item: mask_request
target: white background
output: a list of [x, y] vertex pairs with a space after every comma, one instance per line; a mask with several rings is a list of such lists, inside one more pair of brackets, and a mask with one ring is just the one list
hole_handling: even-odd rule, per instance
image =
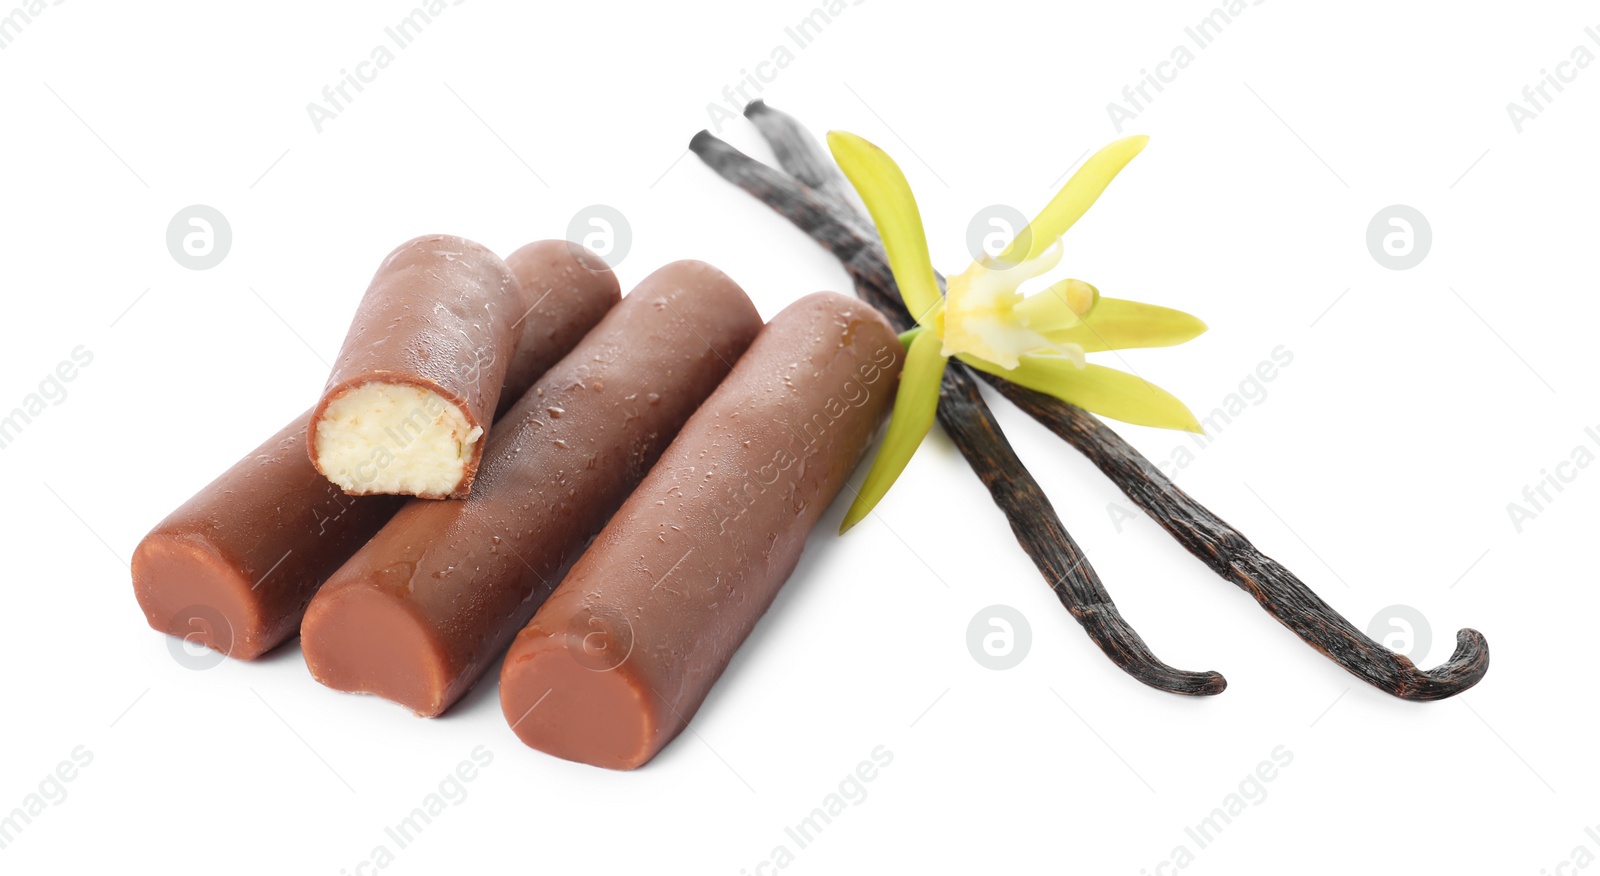
[[[996, 399], [1003, 424], [1138, 630], [1174, 666], [1223, 671], [1231, 687], [1208, 701], [1159, 694], [1122, 674], [1089, 642], [1024, 556], [977, 480], [937, 429], [875, 517], [841, 540], [832, 508], [798, 571], [687, 732], [648, 767], [628, 775], [569, 764], [524, 748], [504, 725], [492, 677], [443, 719], [421, 720], [383, 701], [333, 693], [312, 682], [293, 643], [259, 662], [188, 670], [142, 621], [124, 563], [149, 527], [314, 400], [372, 269], [394, 244], [422, 232], [462, 233], [505, 253], [533, 239], [561, 236], [580, 207], [608, 203], [629, 218], [634, 243], [618, 268], [625, 289], [668, 259], [701, 257], [733, 275], [769, 317], [804, 292], [849, 287], [830, 257], [684, 151], [724, 92], [784, 43], [795, 53], [761, 95], [814, 127], [855, 130], [897, 155], [919, 195], [937, 265], [958, 271], [969, 217], [994, 202], [1033, 212], [1086, 151], [1117, 136], [1105, 106], [1188, 37], [1211, 3], [903, 5], [875, 0], [848, 7], [804, 50], [786, 41], [812, 3], [466, 4], [449, 8], [319, 134], [305, 106], [371, 51], [410, 3], [128, 4], [72, 0], [47, 8], [0, 52], [0, 226], [6, 281], [0, 410], [10, 410], [80, 344], [94, 361], [0, 456], [7, 569], [0, 632], [6, 670], [0, 813], [20, 804], [80, 744], [94, 759], [0, 855], [8, 874], [170, 865], [178, 871], [352, 873], [387, 843], [394, 873], [482, 870], [751, 873], [787, 844], [793, 872], [1157, 872], [1185, 844], [1193, 873], [1361, 872], [1571, 873], [1573, 856], [1600, 855], [1591, 673], [1600, 470], [1586, 468], [1518, 532], [1506, 507], [1582, 444], [1600, 415], [1593, 393], [1600, 69], [1588, 68], [1518, 134], [1505, 109], [1600, 24], [1585, 4], [1262, 4], [1245, 9], [1128, 127], [1154, 139], [1068, 239], [1067, 270], [1107, 292], [1194, 311], [1213, 328], [1190, 346], [1126, 354], [1128, 363], [1205, 414], [1282, 345], [1294, 359], [1177, 477], [1361, 626], [1395, 603], [1419, 610], [1432, 631], [1424, 666], [1446, 659], [1458, 627], [1482, 629], [1495, 655], [1485, 682], [1450, 702], [1408, 704], [1365, 686], [1304, 645], [1140, 516], [1117, 525], [1109, 506], [1133, 507], [1083, 458]], [[235, 243], [218, 268], [190, 272], [167, 254], [164, 229], [176, 210], [201, 202], [230, 219]], [[1432, 222], [1433, 250], [1416, 269], [1387, 271], [1366, 250], [1368, 220], [1393, 203], [1414, 205]], [[1017, 669], [987, 671], [966, 650], [967, 622], [995, 602], [1025, 613], [1034, 644]], [[461, 799], [403, 850], [384, 835], [480, 745], [494, 756]], [[894, 760], [808, 848], [784, 835], [880, 744]], [[1207, 848], [1185, 835], [1281, 745], [1294, 759]], [[1118, 427], [1157, 461], [1190, 441], [1177, 433]], [[765, 158], [753, 128], [737, 119], [722, 135]]]

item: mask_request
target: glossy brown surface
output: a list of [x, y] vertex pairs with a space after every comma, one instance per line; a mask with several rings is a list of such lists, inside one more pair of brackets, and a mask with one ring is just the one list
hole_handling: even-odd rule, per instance
[[507, 720], [524, 743], [557, 756], [608, 768], [631, 769], [644, 764], [682, 730], [795, 567], [811, 529], [843, 486], [888, 411], [898, 379], [902, 347], [883, 316], [859, 301], [833, 293], [817, 293], [792, 304], [769, 324], [726, 380], [695, 414], [657, 464], [513, 643], [501, 673], [501, 701]]
[[[317, 471], [306, 453], [309, 410], [173, 512], [141, 541], [131, 560], [135, 593], [151, 627], [243, 659], [254, 659], [297, 633], [305, 607], [320, 586], [407, 501], [401, 496], [348, 497]], [[507, 380], [504, 394], [519, 398], [534, 378], [573, 348], [620, 298], [616, 278], [608, 271], [582, 268], [598, 258], [583, 251], [560, 258], [518, 259], [526, 251], [549, 253], [548, 242], [529, 245], [512, 257], [518, 280], [532, 288], [549, 289], [527, 315], [515, 361], [526, 364]]]
[[473, 493], [459, 502], [413, 501], [329, 580], [308, 609], [302, 631], [303, 650], [314, 678], [335, 689], [373, 693], [402, 704], [424, 717], [439, 714], [466, 692], [496, 660], [580, 552], [649, 469], [697, 406], [713, 391], [761, 328], [760, 315], [734, 282], [703, 262], [676, 262], [647, 277], [575, 350], [552, 368], [494, 427]]
[[597, 255], [579, 245], [563, 240], [544, 240], [524, 245], [505, 259], [517, 280], [524, 304], [514, 325], [520, 336], [505, 378], [505, 387], [497, 411], [498, 417], [516, 403], [535, 380], [569, 352], [576, 340], [598, 323], [622, 297], [616, 276]]
[[[402, 244], [384, 259], [360, 304], [313, 417], [308, 438], [308, 451], [316, 462], [316, 432], [323, 413], [334, 400], [353, 389], [373, 381], [411, 385], [430, 390], [459, 408], [472, 426], [488, 431], [500, 400], [502, 387], [522, 330], [519, 319], [533, 301], [524, 298], [519, 282], [506, 262], [482, 245], [453, 235], [425, 235]], [[461, 497], [469, 492], [486, 442], [475, 441], [461, 478], [450, 493], [426, 498]], [[346, 491], [358, 495], [370, 491], [354, 488]]]

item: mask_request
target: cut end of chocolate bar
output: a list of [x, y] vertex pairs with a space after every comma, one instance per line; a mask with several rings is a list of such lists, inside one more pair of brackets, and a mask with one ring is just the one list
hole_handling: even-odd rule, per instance
[[301, 628], [304, 658], [315, 681], [344, 692], [373, 694], [405, 706], [423, 718], [440, 715], [449, 701], [446, 695], [452, 673], [443, 665], [441, 649], [427, 626], [404, 602], [379, 588], [355, 582], [350, 586], [335, 586], [331, 581], [308, 609]]
[[605, 655], [593, 645], [597, 636], [609, 634], [570, 628], [563, 634], [550, 635], [531, 627], [520, 636], [507, 656], [501, 679], [501, 705], [507, 721], [525, 745], [564, 759], [616, 770], [632, 770], [648, 762], [660, 746], [661, 728], [654, 726], [648, 700], [654, 696], [628, 668], [625, 655]]
[[251, 598], [252, 581], [240, 574], [238, 565], [219, 554], [207, 540], [192, 536], [153, 534], [141, 541], [131, 562], [135, 594], [151, 628], [239, 659], [255, 659], [277, 642], [272, 631], [264, 629], [258, 601]]
[[482, 430], [461, 407], [431, 389], [407, 383], [372, 380], [342, 390], [321, 407], [312, 434], [312, 457], [320, 471], [349, 495], [397, 494], [431, 498], [459, 497], [469, 489]]

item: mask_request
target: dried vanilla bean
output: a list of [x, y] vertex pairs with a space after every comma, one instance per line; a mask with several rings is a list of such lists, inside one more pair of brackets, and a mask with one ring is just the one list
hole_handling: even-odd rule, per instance
[[989, 382], [1013, 403], [1085, 455], [1178, 542], [1218, 574], [1252, 595], [1266, 611], [1306, 642], [1361, 679], [1402, 699], [1429, 700], [1446, 698], [1474, 686], [1486, 673], [1490, 658], [1484, 634], [1470, 628], [1458, 631], [1456, 650], [1449, 660], [1428, 672], [1418, 669], [1408, 657], [1388, 650], [1345, 619], [1286, 568], [1257, 549], [1245, 536], [1171, 482], [1159, 469], [1100, 420], [1073, 405], [993, 377]]
[[[945, 374], [937, 418], [1006, 516], [1016, 537], [1069, 611], [1106, 655], [1135, 679], [1158, 689], [1186, 695], [1210, 695], [1222, 692], [1227, 683], [1219, 673], [1182, 671], [1161, 662], [1120, 614], [1100, 580], [1034, 478], [1009, 444], [968, 371], [950, 367]], [[886, 307], [885, 296], [898, 300], [877, 237], [864, 237], [864, 229], [845, 227], [836, 215], [849, 203], [837, 194], [828, 194], [825, 167], [813, 161], [804, 167], [824, 189], [813, 189], [768, 166], [749, 158], [708, 133], [699, 133], [690, 148], [719, 173], [769, 203], [787, 205], [778, 211], [809, 231], [849, 266], [859, 261], [863, 273], [856, 277], [858, 290], [902, 332], [912, 325], [903, 308]]]
[[[982, 375], [1012, 402], [1082, 452], [1173, 537], [1216, 572], [1252, 595], [1271, 616], [1352, 674], [1397, 697], [1410, 700], [1443, 699], [1474, 686], [1488, 669], [1487, 640], [1474, 629], [1459, 630], [1456, 650], [1449, 660], [1429, 672], [1420, 670], [1408, 658], [1382, 647], [1340, 615], [1286, 568], [1265, 555], [1235, 529], [1185, 493], [1103, 422], [1077, 407], [989, 375]], [[740, 153], [703, 131], [690, 146], [712, 168], [786, 217], [839, 258], [850, 273], [860, 295], [903, 329], [911, 325], [875, 232], [849, 197], [848, 185], [814, 139], [794, 119], [757, 101], [745, 109], [793, 179]], [[947, 368], [940, 406], [940, 420], [1006, 513], [1020, 542], [1049, 580], [1060, 581], [1058, 559], [1081, 555], [1026, 468], [1017, 459], [976, 390], [971, 369], [953, 360]], [[1087, 587], [1055, 588], [1062, 600], [1112, 659], [1154, 687], [1125, 661], [1132, 655], [1116, 651], [1116, 640], [1102, 640], [1086, 618], [1105, 589], [1089, 569]], [[1049, 513], [1031, 519], [1024, 509], [1040, 502]], [[1149, 653], [1135, 632], [1125, 630], [1141, 656]], [[1214, 672], [1215, 688], [1180, 692], [1217, 693], [1224, 683]], [[1115, 629], [1127, 627], [1106, 599]], [[1020, 480], [996, 461], [1010, 462], [1023, 476]]]

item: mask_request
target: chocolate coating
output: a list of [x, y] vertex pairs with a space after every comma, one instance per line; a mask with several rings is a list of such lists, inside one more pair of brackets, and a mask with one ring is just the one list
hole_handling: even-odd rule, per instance
[[501, 395], [497, 417], [514, 405], [535, 380], [564, 356], [582, 335], [599, 323], [606, 314], [622, 297], [616, 276], [596, 254], [577, 244], [564, 240], [544, 240], [524, 245], [505, 259], [517, 280], [524, 304], [514, 325], [520, 338], [505, 377], [505, 390]]
[[675, 262], [650, 275], [501, 419], [491, 435], [474, 491], [460, 502], [411, 502], [328, 581], [308, 609], [301, 633], [304, 655], [315, 679], [338, 690], [373, 693], [400, 703], [422, 716], [439, 715], [470, 688], [502, 653], [584, 547], [644, 475], [698, 405], [713, 391], [761, 328], [760, 316], [738, 285], [717, 270], [700, 262]]
[[[322, 473], [331, 476], [318, 458], [317, 437], [325, 410], [341, 395], [370, 382], [406, 384], [434, 392], [464, 413], [469, 425], [487, 433], [501, 397], [502, 387], [522, 330], [518, 320], [532, 302], [525, 299], [512, 269], [492, 251], [470, 240], [451, 235], [424, 235], [400, 245], [383, 260], [360, 304], [313, 417], [308, 436], [308, 451]], [[451, 491], [426, 498], [460, 497], [469, 493], [485, 444], [481, 437], [474, 441], [462, 475]], [[354, 496], [377, 490], [347, 489]]]
[[[404, 505], [404, 497], [346, 495], [318, 472], [305, 452], [312, 411], [307, 411], [168, 516], [141, 541], [132, 558], [134, 591], [152, 629], [198, 642], [236, 658], [254, 659], [296, 634], [306, 607], [316, 590]], [[548, 289], [527, 314], [515, 360], [524, 365], [508, 380], [503, 393], [517, 399], [548, 366], [570, 351], [621, 297], [614, 274], [579, 267], [594, 254], [569, 250], [566, 258], [517, 259], [517, 279], [531, 288]], [[518, 251], [548, 253], [545, 242]]]
[[808, 534], [854, 470], [892, 401], [903, 353], [893, 329], [873, 307], [836, 293], [818, 293], [800, 300], [775, 317], [715, 393], [702, 405], [653, 469], [514, 642], [503, 666], [500, 691], [504, 715], [525, 744], [563, 758], [613, 769], [634, 769], [649, 760], [685, 727], [799, 560]]

